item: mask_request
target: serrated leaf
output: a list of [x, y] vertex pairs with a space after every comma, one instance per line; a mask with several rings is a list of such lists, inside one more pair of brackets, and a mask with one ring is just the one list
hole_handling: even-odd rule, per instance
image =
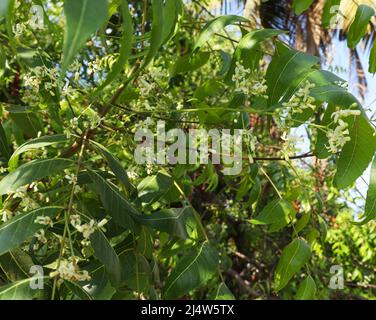
[[76, 55], [91, 35], [99, 29], [105, 21], [107, 17], [107, 0], [98, 0], [94, 1], [88, 0], [64, 0], [64, 11], [66, 18], [66, 29], [64, 41], [63, 56], [62, 68], [64, 73]]
[[315, 296], [317, 289], [314, 279], [310, 276], [307, 276], [302, 282], [299, 286], [295, 298], [297, 300], [313, 300]]
[[370, 176], [370, 180], [367, 193], [364, 215], [362, 215], [361, 219], [362, 220], [356, 224], [365, 224], [372, 220], [376, 219], [376, 157], [374, 157], [374, 159], [372, 163]]
[[367, 5], [360, 4], [357, 9], [355, 17], [351, 25], [347, 34], [347, 43], [349, 48], [354, 49], [359, 42], [365, 34], [366, 30], [371, 18], [375, 13], [374, 9]]
[[176, 208], [168, 209], [164, 209], [153, 213], [149, 215], [138, 215], [136, 219], [140, 223], [159, 231], [165, 232], [173, 236], [176, 236], [184, 239], [188, 239], [188, 231], [194, 230], [196, 226], [196, 221], [193, 213], [191, 207], [183, 207], [185, 208], [174, 209]]
[[275, 54], [267, 70], [265, 78], [266, 78], [268, 101], [268, 106], [272, 106], [278, 103], [280, 99], [286, 92], [291, 85], [291, 82], [301, 74], [319, 63], [319, 58], [314, 56], [308, 55], [302, 52], [290, 49], [285, 53], [281, 54]]
[[12, 169], [15, 169], [18, 165], [18, 159], [19, 155], [28, 151], [38, 149], [49, 146], [59, 143], [68, 141], [66, 135], [60, 134], [59, 135], [55, 135], [45, 136], [33, 139], [24, 143], [24, 144], [17, 148], [10, 158], [8, 162], [8, 166]]
[[295, 239], [288, 245], [284, 248], [280, 259], [277, 266], [275, 273], [275, 278], [274, 283], [275, 291], [278, 292], [286, 286], [290, 280], [307, 262], [309, 258], [311, 253], [311, 249], [305, 241], [301, 239]]
[[351, 140], [346, 143], [342, 150], [340, 155], [337, 160], [337, 171], [335, 177], [337, 187], [343, 189], [349, 186], [355, 182], [357, 178], [361, 176], [368, 166], [374, 156], [376, 149], [376, 137], [374, 136], [375, 130], [363, 115], [352, 117], [349, 121], [349, 128]]
[[94, 249], [94, 254], [103, 264], [108, 275], [112, 285], [116, 288], [120, 286], [121, 273], [121, 269], [120, 262], [119, 258], [115, 251], [102, 231], [96, 230], [90, 237], [91, 243]]
[[54, 158], [52, 159], [35, 160], [22, 165], [15, 170], [11, 172], [0, 181], [0, 195], [8, 194], [8, 193], [16, 191], [20, 187], [31, 183], [38, 180], [58, 174], [63, 172], [63, 170], [74, 164], [74, 160]]
[[284, 200], [279, 199], [275, 199], [267, 204], [259, 214], [255, 218], [251, 220], [251, 223], [256, 224], [271, 224], [280, 223], [286, 226], [293, 218], [294, 214], [294, 210], [292, 204]]
[[234, 15], [229, 15], [225, 16], [222, 16], [215, 18], [207, 23], [204, 27], [199, 36], [194, 46], [193, 51], [194, 52], [196, 51], [203, 46], [217, 33], [222, 31], [226, 26], [231, 25], [242, 22], [248, 22], [249, 20], [243, 17]]
[[292, 5], [293, 10], [296, 15], [300, 15], [301, 14], [309, 8], [313, 2], [313, 0], [293, 0]]
[[47, 216], [52, 218], [59, 212], [64, 208], [58, 207], [44, 207], [28, 212], [24, 213], [20, 213], [10, 220], [0, 225], [0, 255], [1, 255], [17, 247], [24, 241], [28, 238], [34, 235], [38, 230], [43, 229], [43, 225], [35, 223], [35, 219], [39, 216]]
[[107, 181], [102, 177], [98, 174], [92, 171], [89, 171], [89, 175], [95, 186], [97, 191], [101, 198], [103, 204], [107, 212], [112, 216], [116, 223], [125, 228], [133, 231], [137, 231], [138, 229], [132, 217], [139, 214], [137, 210], [132, 206], [118, 190], [115, 185]]
[[205, 242], [198, 247], [194, 249], [180, 259], [175, 267], [167, 279], [163, 291], [163, 297], [166, 299], [176, 299], [186, 294], [190, 291], [199, 287], [204, 284], [217, 273], [218, 263], [218, 255], [216, 251], [208, 242]]

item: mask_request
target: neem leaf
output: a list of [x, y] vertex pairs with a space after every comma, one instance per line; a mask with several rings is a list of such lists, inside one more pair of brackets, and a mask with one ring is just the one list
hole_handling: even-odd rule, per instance
[[226, 26], [241, 22], [248, 22], [249, 20], [243, 17], [234, 15], [229, 15], [225, 16], [222, 16], [215, 18], [207, 23], [201, 32], [194, 46], [193, 51], [194, 52], [196, 51], [204, 45], [217, 33], [223, 30]]
[[369, 185], [367, 193], [365, 208], [365, 211], [361, 221], [357, 224], [365, 224], [372, 220], [376, 219], [376, 158], [375, 156], [371, 167], [371, 172]]
[[107, 7], [108, 5], [107, 0], [64, 0], [64, 11], [66, 18], [66, 29], [64, 42], [62, 67], [63, 72], [67, 69], [75, 56], [91, 35], [99, 29], [107, 18]]
[[352, 49], [356, 48], [355, 47], [364, 35], [365, 35], [367, 27], [369, 23], [371, 18], [375, 13], [374, 9], [369, 6], [365, 5], [359, 5], [356, 12], [355, 18], [350, 27], [347, 35], [347, 39], [348, 47]]
[[132, 17], [129, 11], [129, 6], [127, 0], [122, 0], [120, 7], [121, 9], [121, 13], [123, 20], [123, 32], [122, 36], [120, 40], [121, 46], [118, 59], [117, 60], [112, 67], [111, 70], [107, 76], [106, 80], [98, 87], [96, 91], [98, 92], [104, 88], [109, 84], [120, 74], [129, 58], [131, 54], [133, 42], [134, 34], [133, 22]]
[[20, 187], [31, 183], [35, 181], [61, 173], [65, 169], [72, 165], [74, 161], [67, 159], [53, 158], [51, 159], [35, 160], [22, 165], [15, 170], [11, 172], [0, 181], [0, 195], [8, 194], [8, 193], [16, 191]]
[[28, 238], [32, 236], [39, 230], [43, 228], [43, 225], [35, 223], [35, 219], [39, 216], [47, 216], [52, 218], [59, 212], [64, 208], [58, 207], [44, 207], [29, 212], [17, 214], [14, 218], [0, 225], [0, 255], [1, 255], [13, 249], [18, 246], [24, 241]]
[[296, 300], [310, 300], [314, 299], [317, 289], [314, 279], [310, 276], [307, 276], [302, 282], [299, 286], [298, 290], [295, 297]]
[[295, 239], [288, 245], [284, 248], [280, 259], [277, 266], [275, 273], [275, 280], [274, 285], [276, 293], [277, 292], [284, 288], [290, 280], [305, 264], [308, 260], [311, 254], [311, 250], [309, 246], [304, 240], [300, 239]]
[[167, 279], [163, 291], [163, 297], [166, 299], [176, 299], [207, 282], [217, 271], [218, 263], [218, 255], [214, 248], [207, 242], [205, 242], [197, 248], [195, 248], [180, 259], [172, 272]]
[[63, 134], [57, 134], [59, 135], [54, 135], [44, 136], [30, 140], [26, 142], [15, 150], [15, 151], [10, 158], [8, 162], [9, 167], [12, 169], [16, 168], [18, 164], [18, 156], [21, 154], [30, 150], [40, 149], [41, 148], [59, 143], [68, 141], [67, 137]]
[[296, 15], [299, 15], [305, 11], [310, 7], [313, 2], [313, 0], [293, 0], [292, 6], [294, 11]]
[[368, 166], [374, 156], [376, 149], [376, 137], [374, 136], [375, 130], [364, 116], [360, 114], [360, 116], [351, 117], [349, 121], [349, 128], [351, 140], [346, 143], [342, 150], [340, 155], [337, 160], [337, 171], [335, 177], [336, 184], [339, 188], [343, 189], [349, 186], [356, 181], [357, 178], [361, 176]]

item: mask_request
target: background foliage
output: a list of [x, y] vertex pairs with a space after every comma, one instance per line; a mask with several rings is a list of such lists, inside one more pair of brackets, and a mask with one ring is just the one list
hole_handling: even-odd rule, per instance
[[[372, 165], [368, 191], [364, 206], [358, 207], [357, 180], [372, 162], [376, 147], [374, 121], [368, 118], [359, 101], [347, 89], [347, 83], [336, 75], [320, 68], [320, 56], [329, 45], [328, 37], [336, 32], [346, 39], [354, 55], [358, 42], [372, 40], [375, 11], [371, 3], [359, 5], [352, 19], [337, 30], [330, 29], [330, 4], [340, 1], [289, 1], [279, 15], [265, 17], [265, 7], [277, 9], [287, 1], [251, 2], [262, 21], [249, 16], [226, 15], [214, 17], [206, 1], [48, 0], [7, 0], [0, 3], [0, 156], [1, 165], [0, 192], [0, 299], [373, 299], [375, 292], [375, 247], [376, 159]], [[136, 164], [133, 154], [135, 149], [134, 133], [138, 128], [148, 127], [156, 131], [156, 120], [165, 120], [167, 128], [228, 128], [245, 130], [243, 168], [238, 176], [223, 175], [224, 165], [178, 165]], [[343, 290], [329, 289], [330, 270], [335, 264], [343, 267], [345, 283]], [[34, 265], [43, 266], [44, 290], [31, 290], [30, 267]], [[277, 22], [283, 13], [292, 15], [296, 23], [285, 28]], [[376, 72], [376, 49], [369, 51], [369, 71]], [[324, 25], [319, 31], [309, 28], [313, 15]], [[294, 127], [304, 131], [304, 143], [295, 134]], [[302, 146], [310, 150], [306, 153], [301, 151]]]

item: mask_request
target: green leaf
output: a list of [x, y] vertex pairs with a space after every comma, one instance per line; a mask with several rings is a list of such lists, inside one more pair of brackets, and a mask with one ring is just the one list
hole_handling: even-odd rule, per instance
[[115, 175], [124, 186], [129, 193], [130, 194], [135, 193], [136, 189], [130, 181], [129, 182], [128, 176], [126, 171], [123, 167], [118, 159], [107, 149], [102, 145], [94, 141], [89, 141], [97, 148], [107, 161], [111, 169]]
[[170, 71], [169, 72], [171, 77], [173, 77], [179, 74], [181, 74], [193, 71], [198, 69], [205, 65], [208, 61], [210, 57], [210, 53], [208, 52], [199, 52], [193, 56], [191, 55], [187, 55], [180, 57], [178, 57], [174, 64], [170, 67]]
[[302, 73], [310, 69], [319, 63], [319, 58], [314, 56], [308, 55], [299, 51], [291, 49], [281, 55], [278, 54], [274, 55], [272, 60], [268, 67], [266, 74], [266, 83], [268, 87], [267, 94], [269, 98], [268, 101], [268, 106], [272, 106], [278, 103], [280, 99], [286, 92], [291, 85], [292, 82]]
[[365, 211], [361, 221], [356, 224], [365, 224], [372, 220], [376, 219], [376, 157], [374, 157], [374, 159], [372, 163], [370, 176], [370, 180], [368, 188], [365, 206]]
[[237, 62], [241, 62], [245, 68], [253, 70], [257, 67], [260, 58], [260, 44], [265, 41], [282, 33], [283, 31], [271, 29], [263, 29], [259, 30], [255, 30], [250, 32], [243, 37], [238, 44], [233, 56], [230, 69], [226, 77], [227, 81], [231, 81], [231, 78], [235, 70], [236, 64]]
[[150, 266], [148, 262], [143, 255], [137, 252], [132, 249], [128, 249], [118, 255], [120, 260], [122, 273], [121, 274], [121, 281], [122, 285], [127, 287], [137, 292], [148, 292], [150, 286], [151, 274]]
[[267, 204], [259, 214], [255, 218], [251, 220], [251, 223], [256, 224], [268, 224], [281, 223], [286, 226], [293, 218], [295, 212], [292, 205], [288, 202], [284, 200], [279, 199], [275, 199]]
[[371, 73], [375, 73], [376, 71], [376, 41], [374, 41], [372, 48], [370, 52], [369, 63], [369, 72]]
[[106, 210], [114, 219], [116, 223], [125, 228], [133, 231], [137, 232], [138, 229], [132, 217], [139, 214], [137, 210], [130, 204], [118, 190], [115, 185], [107, 181], [102, 177], [98, 174], [92, 171], [89, 171], [90, 178], [91, 178], [101, 198], [103, 204]]
[[1, 155], [6, 159], [8, 160], [10, 156], [11, 152], [9, 146], [6, 135], [1, 122], [0, 123], [0, 155]]
[[59, 212], [64, 208], [58, 207], [45, 207], [43, 208], [37, 209], [29, 212], [17, 214], [15, 217], [1, 225], [0, 226], [0, 256], [5, 253], [17, 247], [24, 241], [28, 238], [32, 236], [39, 230], [43, 228], [43, 225], [34, 223], [35, 219], [39, 216], [47, 216], [52, 218]]
[[167, 198], [175, 189], [174, 182], [171, 176], [164, 172], [160, 171], [155, 175], [147, 177], [141, 181], [137, 187], [138, 191], [138, 197], [141, 202], [145, 204], [151, 204], [157, 201], [162, 198]]
[[94, 249], [94, 255], [102, 262], [109, 277], [111, 283], [115, 288], [119, 287], [120, 283], [121, 271], [120, 261], [118, 256], [106, 237], [102, 231], [96, 230], [90, 237], [91, 243]]
[[16, 150], [12, 155], [9, 160], [8, 163], [10, 169], [15, 169], [18, 165], [18, 159], [19, 155], [25, 152], [32, 150], [34, 150], [53, 145], [59, 143], [68, 141], [66, 135], [60, 134], [59, 135], [55, 135], [45, 136], [28, 141], [16, 149]]
[[68, 289], [70, 291], [74, 294], [81, 300], [93, 300], [93, 299], [90, 294], [86, 291], [84, 289], [81, 285], [75, 282], [67, 281], [69, 280], [64, 280], [64, 283], [65, 285]]
[[0, 195], [8, 194], [15, 191], [20, 187], [31, 183], [35, 181], [61, 173], [65, 169], [74, 164], [74, 160], [54, 158], [52, 159], [35, 160], [22, 165], [15, 170], [11, 172], [0, 181]]
[[151, 34], [150, 47], [146, 56], [139, 70], [143, 69], [151, 62], [163, 43], [163, 33], [165, 20], [164, 19], [164, 11], [163, 0], [152, 0], [152, 9], [153, 17], [151, 29]]
[[10, 0], [1, 0], [0, 5], [0, 18], [1, 18], [6, 15], [9, 3], [10, 3]]
[[177, 209], [176, 208], [168, 209], [164, 209], [153, 213], [149, 215], [139, 215], [135, 218], [139, 223], [160, 231], [165, 232], [173, 236], [176, 236], [187, 240], [190, 231], [194, 230], [196, 226], [196, 222], [194, 214], [190, 207], [185, 207]]
[[288, 245], [284, 248], [280, 259], [277, 266], [275, 273], [275, 280], [274, 285], [276, 293], [277, 292], [284, 288], [290, 280], [307, 262], [309, 258], [311, 253], [311, 249], [305, 241], [301, 239], [295, 239]]
[[98, 0], [94, 1], [88, 0], [64, 0], [64, 11], [66, 18], [66, 29], [64, 41], [63, 56], [62, 68], [64, 73], [76, 55], [91, 35], [99, 29], [105, 21], [107, 17], [107, 0]]
[[109, 300], [116, 293], [116, 289], [111, 286], [108, 276], [105, 270], [103, 265], [98, 266], [96, 261], [94, 266], [95, 266], [94, 270], [88, 270], [91, 278], [88, 282], [84, 283], [83, 286], [84, 290], [88, 292], [91, 297], [95, 300]]
[[164, 22], [162, 36], [162, 43], [166, 43], [173, 36], [175, 32], [179, 17], [182, 13], [182, 9], [183, 9], [181, 0], [166, 0], [164, 8], [164, 12], [163, 14], [164, 18]]
[[[30, 278], [22, 280], [0, 287], [0, 300], [31, 300], [37, 298], [44, 298], [46, 291], [45, 289], [41, 290], [36, 290], [31, 288], [30, 285], [34, 278]], [[44, 281], [48, 281], [49, 277], [43, 277]]]
[[225, 283], [220, 283], [216, 292], [212, 300], [235, 300], [235, 298], [231, 291], [230, 290], [226, 285]]
[[331, 27], [331, 22], [335, 15], [337, 14], [338, 10], [341, 0], [326, 0], [325, 3], [321, 20], [322, 21], [322, 25], [324, 28], [328, 28]]
[[369, 6], [362, 4], [358, 6], [354, 20], [351, 25], [347, 34], [347, 43], [349, 48], [354, 49], [358, 43], [366, 33], [366, 30], [371, 18], [375, 13], [374, 9]]
[[292, 5], [293, 10], [296, 15], [299, 15], [305, 11], [310, 7], [313, 2], [313, 0], [293, 0]]
[[218, 255], [216, 251], [208, 242], [204, 242], [200, 247], [194, 249], [182, 257], [178, 262], [176, 266], [167, 279], [163, 291], [163, 297], [166, 299], [176, 299], [186, 294], [190, 291], [199, 287], [204, 284], [217, 273], [218, 263]]
[[15, 107], [8, 107], [7, 110], [12, 120], [23, 133], [27, 138], [32, 138], [37, 137], [38, 133], [43, 131], [42, 125], [40, 120], [37, 116], [35, 112], [33, 112], [30, 108], [22, 106], [17, 106]]
[[14, 282], [25, 279], [30, 277], [30, 272], [29, 274], [30, 269], [34, 264], [30, 256], [25, 252], [19, 248], [15, 248], [15, 249], [8, 252], [0, 256], [0, 267], [6, 276], [9, 281]]
[[350, 118], [349, 125], [350, 136], [351, 140], [347, 142], [343, 148], [341, 153], [337, 160], [337, 171], [335, 177], [337, 187], [343, 189], [349, 186], [355, 182], [357, 178], [361, 176], [371, 161], [376, 151], [376, 137], [374, 136], [375, 130], [364, 116], [361, 115]]
[[317, 289], [314, 279], [310, 276], [308, 276], [303, 280], [301, 284], [300, 284], [295, 297], [296, 300], [313, 300], [315, 296]]
[[225, 15], [227, 16], [222, 16], [215, 18], [207, 23], [201, 32], [194, 46], [193, 51], [194, 52], [196, 51], [203, 46], [211, 39], [212, 39], [215, 34], [221, 32], [226, 26], [231, 25], [242, 22], [248, 22], [249, 20], [243, 17], [234, 15]]
[[129, 11], [129, 6], [127, 0], [122, 0], [120, 5], [121, 9], [121, 13], [123, 20], [123, 34], [120, 41], [121, 45], [119, 56], [117, 60], [114, 64], [105, 81], [97, 88], [96, 92], [98, 93], [115, 79], [120, 74], [129, 58], [132, 52], [132, 48], [134, 35], [134, 30], [132, 17]]

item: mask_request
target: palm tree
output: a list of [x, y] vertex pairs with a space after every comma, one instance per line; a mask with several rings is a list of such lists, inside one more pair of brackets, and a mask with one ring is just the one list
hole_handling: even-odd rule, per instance
[[[319, 0], [315, 0], [308, 10], [299, 15], [294, 14], [292, 4], [292, 0], [244, 0], [244, 15], [252, 20], [255, 25], [259, 27], [280, 29], [289, 31], [289, 35], [288, 39], [291, 45], [302, 51], [318, 56], [322, 57], [324, 61], [330, 62], [332, 59], [332, 55], [331, 45], [335, 39], [342, 41], [347, 39], [347, 33], [352, 22], [355, 16], [358, 5], [363, 4], [376, 8], [376, 0], [345, 0], [339, 1]], [[363, 99], [367, 84], [364, 69], [360, 58], [359, 47], [367, 50], [374, 41], [376, 37], [376, 28], [375, 21], [371, 21], [366, 35], [358, 48], [349, 51], [349, 70], [356, 75], [359, 96]], [[329, 29], [323, 28], [323, 14], [324, 10], [329, 10], [329, 5], [336, 2], [341, 4], [337, 8], [332, 6], [332, 12], [338, 12], [339, 22], [334, 28]]]

